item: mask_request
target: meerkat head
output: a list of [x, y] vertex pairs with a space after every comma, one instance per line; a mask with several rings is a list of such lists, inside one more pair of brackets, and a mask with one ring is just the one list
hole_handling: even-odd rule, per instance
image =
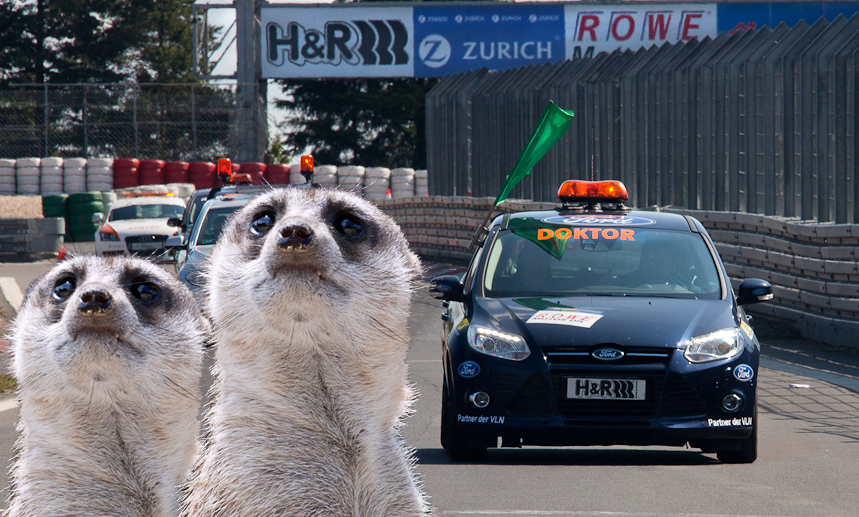
[[307, 188], [287, 188], [274, 190], [255, 199], [232, 216], [213, 253], [208, 274], [209, 306], [216, 320], [234, 322], [240, 318], [247, 322], [264, 321], [277, 325], [281, 319], [315, 318], [318, 313], [338, 314], [347, 320], [357, 311], [378, 312], [405, 310], [409, 300], [411, 282], [419, 270], [420, 264], [395, 222], [370, 203], [352, 194], [331, 190]]
[[190, 292], [177, 280], [157, 266], [141, 259], [82, 256], [59, 264], [30, 286], [14, 323], [11, 336], [15, 373], [24, 386], [40, 381], [53, 382], [64, 380], [63, 386], [89, 389], [92, 381], [109, 383], [129, 380], [129, 373], [163, 370], [166, 376], [172, 371], [177, 360], [200, 365], [201, 348], [208, 326]]

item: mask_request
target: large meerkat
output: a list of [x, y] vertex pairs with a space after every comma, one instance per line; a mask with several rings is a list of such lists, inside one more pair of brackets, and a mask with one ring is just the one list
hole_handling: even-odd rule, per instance
[[199, 383], [202, 372], [202, 346], [208, 326], [190, 292], [162, 269], [141, 259], [78, 257], [58, 265], [30, 287], [10, 333], [14, 372], [19, 384], [19, 437], [11, 471], [9, 517], [109, 515], [138, 517], [175, 516], [179, 510], [179, 489], [188, 477], [198, 452], [200, 390]]
[[410, 284], [421, 267], [395, 222], [371, 204], [351, 194], [330, 190], [294, 187], [265, 193], [232, 216], [211, 256], [208, 284], [208, 306], [214, 327], [216, 348], [212, 405], [206, 417], [208, 436], [200, 463], [195, 468], [184, 505], [187, 516], [414, 516], [428, 513], [428, 505], [413, 471], [413, 459], [398, 430], [415, 394], [407, 379], [407, 319], [410, 306]]

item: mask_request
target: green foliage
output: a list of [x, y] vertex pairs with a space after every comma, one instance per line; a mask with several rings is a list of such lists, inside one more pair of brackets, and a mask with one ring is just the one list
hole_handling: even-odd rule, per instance
[[425, 168], [426, 164], [425, 121], [425, 95], [437, 83], [437, 79], [366, 79], [330, 80], [299, 80], [281, 81], [287, 99], [276, 103], [278, 107], [288, 110], [289, 115], [285, 123], [290, 135], [283, 145], [290, 153], [297, 154], [309, 148], [318, 163], [351, 164], [374, 166]]

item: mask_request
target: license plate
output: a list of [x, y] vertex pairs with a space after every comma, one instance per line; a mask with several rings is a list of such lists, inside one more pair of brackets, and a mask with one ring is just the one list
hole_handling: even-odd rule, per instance
[[574, 399], [632, 400], [645, 400], [646, 380], [582, 378], [567, 378], [567, 398]]
[[149, 250], [155, 250], [162, 249], [163, 247], [162, 243], [158, 242], [144, 242], [140, 243], [130, 243], [130, 250], [134, 251]]

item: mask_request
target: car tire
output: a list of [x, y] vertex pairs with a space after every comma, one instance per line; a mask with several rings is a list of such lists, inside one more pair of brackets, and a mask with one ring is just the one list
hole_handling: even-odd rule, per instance
[[446, 454], [451, 461], [478, 461], [486, 458], [487, 447], [477, 447], [470, 444], [469, 438], [455, 435], [455, 423], [456, 419], [455, 408], [449, 392], [447, 378], [443, 379], [442, 404], [441, 427], [441, 444], [444, 449]]
[[726, 450], [716, 451], [717, 459], [723, 463], [736, 464], [749, 464], [754, 462], [757, 457], [757, 439], [758, 419], [757, 402], [756, 400], [753, 413], [752, 434], [747, 438], [740, 441], [740, 450]]

